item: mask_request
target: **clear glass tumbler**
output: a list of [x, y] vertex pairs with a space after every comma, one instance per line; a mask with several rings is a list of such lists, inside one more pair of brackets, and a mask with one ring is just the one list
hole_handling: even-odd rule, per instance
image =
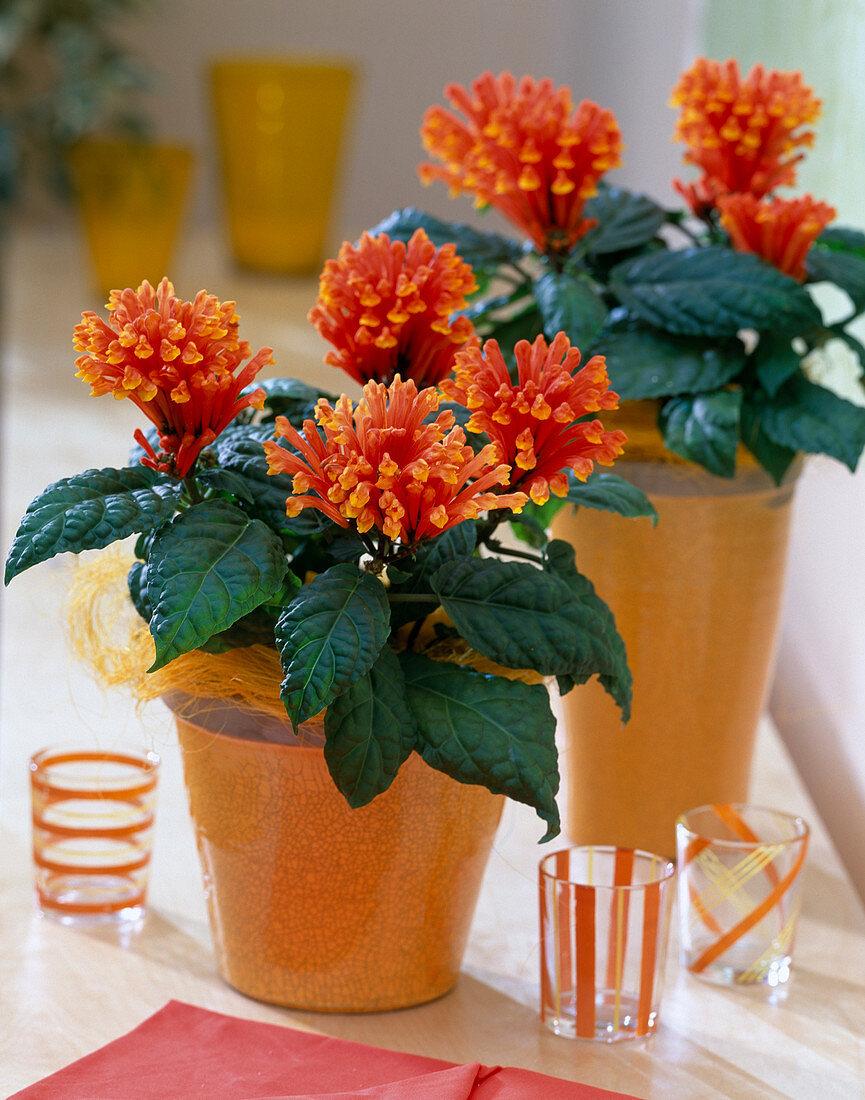
[[539, 863], [541, 944], [541, 1020], [557, 1035], [611, 1042], [650, 1036], [657, 1025], [667, 944], [675, 865], [664, 857], [644, 851], [606, 846], [583, 846], [552, 853]]
[[131, 922], [143, 917], [151, 855], [159, 755], [146, 749], [121, 744], [106, 750], [62, 744], [39, 751], [30, 760], [33, 842], [36, 894], [42, 913], [68, 923]]
[[808, 847], [809, 827], [801, 817], [762, 807], [727, 803], [700, 806], [681, 815], [677, 822], [677, 845], [679, 876], [679, 936], [681, 964], [695, 975], [717, 984], [776, 988], [790, 979], [795, 927], [801, 899], [802, 868]]

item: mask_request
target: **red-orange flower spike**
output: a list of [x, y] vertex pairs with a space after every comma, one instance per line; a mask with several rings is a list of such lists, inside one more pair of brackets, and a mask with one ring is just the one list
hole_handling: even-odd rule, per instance
[[797, 72], [767, 71], [756, 64], [744, 80], [734, 58], [721, 63], [701, 57], [681, 77], [672, 94], [671, 105], [682, 108], [673, 137], [689, 146], [683, 160], [702, 170], [698, 181], [686, 185], [674, 179], [674, 186], [685, 197], [694, 212], [701, 216], [717, 204], [717, 199], [724, 194], [750, 192], [759, 198], [780, 186], [794, 184], [797, 164], [804, 154], [793, 152], [798, 146], [811, 147], [814, 137], [813, 131], [799, 129], [819, 118], [821, 103]]
[[722, 224], [727, 231], [736, 250], [754, 253], [783, 272], [800, 281], [804, 280], [807, 274], [805, 260], [811, 245], [837, 213], [833, 207], [808, 195], [793, 200], [775, 199], [759, 201], [753, 194], [737, 194], [719, 198], [718, 205]]
[[249, 343], [239, 339], [235, 302], [222, 303], [202, 289], [191, 303], [175, 297], [173, 285], [164, 277], [156, 290], [145, 280], [135, 292], [130, 288], [110, 292], [108, 324], [93, 311], [84, 312], [74, 331], [74, 347], [83, 354], [76, 359], [77, 375], [90, 384], [92, 396], [108, 394], [132, 400], [158, 428], [161, 452], [157, 455], [139, 428], [134, 435], [147, 453], [141, 462], [151, 467], [184, 478], [204, 447], [208, 446], [245, 407], [261, 408], [265, 394], [261, 388], [243, 397], [240, 393], [271, 360], [271, 348], [263, 348], [235, 374], [250, 352]]
[[551, 494], [565, 496], [568, 487], [567, 468], [583, 481], [592, 471], [594, 462], [609, 466], [621, 452], [627, 436], [620, 430], [606, 432], [600, 420], [575, 422], [588, 413], [617, 408], [618, 395], [610, 390], [604, 357], [595, 355], [579, 370], [580, 350], [570, 346], [567, 336], [561, 331], [548, 346], [542, 335], [531, 344], [523, 339], [514, 349], [518, 367], [518, 382], [514, 386], [496, 340], [487, 340], [482, 349], [475, 339], [457, 357], [454, 380], [443, 382], [440, 388], [447, 398], [462, 403], [473, 412], [466, 428], [471, 432], [485, 433], [498, 449], [499, 460], [513, 467], [507, 489], [527, 491], [537, 504], [545, 503]]
[[527, 499], [524, 493], [497, 494], [488, 490], [509, 482], [509, 466], [497, 463], [495, 447], [488, 445], [476, 456], [449, 412], [440, 413], [434, 421], [426, 419], [438, 409], [439, 395], [433, 387], [419, 391], [413, 381], [396, 378], [389, 387], [373, 382], [367, 383], [356, 409], [345, 394], [333, 405], [321, 398], [315, 413], [325, 439], [310, 419], [304, 422], [302, 435], [283, 416], [276, 419], [276, 436], [284, 438], [299, 452], [297, 456], [273, 440], [264, 444], [271, 473], [291, 473], [295, 495], [288, 498], [286, 512], [291, 518], [307, 507], [317, 508], [344, 528], [353, 523], [361, 534], [377, 527], [388, 539], [413, 546], [487, 510], [509, 507], [519, 511]]
[[416, 230], [409, 242], [391, 241], [385, 233], [374, 237], [364, 234], [356, 247], [348, 242], [342, 245], [336, 260], [328, 260], [321, 275], [318, 301], [307, 317], [336, 350], [327, 353], [325, 362], [340, 368], [361, 384], [371, 380], [388, 383], [398, 374], [421, 385], [433, 385], [451, 372], [455, 353], [474, 331], [469, 320], [462, 315], [451, 320], [451, 315], [466, 306], [466, 297], [477, 288], [471, 268], [457, 255], [453, 243], [437, 249], [423, 229]]
[[466, 118], [438, 105], [427, 110], [420, 132], [425, 149], [443, 164], [423, 163], [418, 170], [425, 184], [437, 179], [447, 182], [453, 195], [467, 190], [475, 196], [477, 204], [494, 206], [531, 239], [539, 253], [565, 254], [596, 222], [583, 217], [585, 201], [595, 193], [600, 176], [621, 163], [622, 140], [614, 114], [585, 99], [575, 110], [568, 87], [555, 88], [549, 78], [537, 81], [524, 75], [518, 83], [509, 71], [496, 76], [486, 71], [468, 89], [452, 83], [444, 91], [451, 105]]

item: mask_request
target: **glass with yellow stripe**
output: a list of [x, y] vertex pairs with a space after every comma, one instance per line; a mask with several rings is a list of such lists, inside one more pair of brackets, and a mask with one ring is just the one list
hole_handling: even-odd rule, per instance
[[687, 970], [705, 980], [728, 986], [778, 988], [790, 979], [795, 927], [801, 899], [802, 868], [808, 847], [809, 827], [801, 817], [767, 808], [741, 804], [722, 803], [702, 806], [682, 814], [677, 821], [677, 844], [680, 960]]
[[676, 865], [664, 857], [644, 851], [607, 846], [580, 846], [549, 854], [539, 864], [541, 948], [541, 1020], [557, 1035], [611, 1042], [648, 1037], [657, 1027]]

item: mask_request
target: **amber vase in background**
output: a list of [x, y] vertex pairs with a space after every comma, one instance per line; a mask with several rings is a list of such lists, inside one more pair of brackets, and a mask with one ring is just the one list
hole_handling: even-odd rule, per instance
[[98, 292], [106, 296], [109, 290], [139, 285], [146, 278], [154, 285], [170, 271], [186, 205], [193, 164], [193, 153], [185, 147], [147, 142], [86, 139], [77, 143], [70, 152], [69, 165], [76, 199]]
[[552, 533], [574, 544], [578, 564], [610, 606], [626, 646], [635, 686], [631, 721], [623, 727], [618, 710], [595, 681], [564, 697], [565, 737], [562, 758], [568, 789], [565, 830], [579, 844], [609, 843], [675, 855], [675, 819], [680, 813], [703, 803], [747, 801], [755, 735], [766, 699], [776, 648], [797, 465], [779, 488], [741, 447], [734, 479], [718, 478], [666, 451], [655, 426], [655, 403], [625, 403], [615, 423], [630, 436], [625, 455], [615, 470], [647, 492], [660, 515], [658, 525], [585, 508], [559, 512]]
[[365, 807], [352, 810], [331, 781], [321, 747], [289, 745], [213, 732], [178, 716], [177, 723], [191, 813], [196, 832], [219, 971], [229, 984], [253, 998], [298, 1009], [362, 1013], [423, 1003], [446, 993], [456, 981], [484, 871], [504, 801], [481, 787], [462, 784], [429, 767], [413, 753], [389, 789]]
[[210, 85], [221, 168], [223, 199], [232, 253], [238, 263], [251, 269], [289, 274], [316, 274], [322, 265], [348, 108], [354, 80], [353, 69], [346, 64], [302, 59], [225, 59], [211, 64]]

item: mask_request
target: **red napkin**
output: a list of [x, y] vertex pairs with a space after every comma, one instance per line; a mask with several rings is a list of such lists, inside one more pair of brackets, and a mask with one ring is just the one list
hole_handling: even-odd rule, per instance
[[172, 1001], [126, 1035], [9, 1098], [13, 1100], [177, 1100], [314, 1100], [325, 1097], [331, 1100], [571, 1100], [635, 1099], [629, 1096], [520, 1069], [452, 1064], [431, 1058], [395, 1052], [281, 1026], [249, 1021]]

